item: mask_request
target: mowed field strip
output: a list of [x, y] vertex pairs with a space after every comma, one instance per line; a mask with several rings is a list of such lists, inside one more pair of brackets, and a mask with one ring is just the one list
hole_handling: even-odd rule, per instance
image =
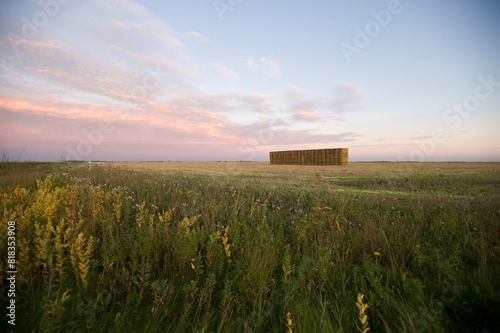
[[272, 165], [268, 162], [97, 162], [104, 165], [125, 167], [133, 169], [155, 170], [162, 171], [187, 171], [199, 173], [210, 173], [227, 174], [232, 175], [242, 173], [251, 173], [285, 175], [314, 175], [318, 172], [325, 176], [339, 177], [340, 176], [375, 176], [379, 177], [408, 176], [412, 174], [430, 175], [443, 174], [455, 174], [491, 172], [497, 172], [500, 176], [500, 163], [490, 162], [446, 162], [424, 163], [370, 162], [351, 162], [346, 166], [289, 165]]

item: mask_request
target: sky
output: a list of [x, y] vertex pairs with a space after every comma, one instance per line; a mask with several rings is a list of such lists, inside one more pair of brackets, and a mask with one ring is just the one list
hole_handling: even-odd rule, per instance
[[496, 0], [389, 0], [377, 1], [327, 0], [308, 1], [222, 0], [147, 1], [117, 0], [1, 0], [0, 5], [0, 150], [3, 159], [45, 161], [76, 160], [177, 161], [268, 161], [270, 151], [302, 149], [349, 148], [349, 161], [500, 161], [500, 3]]

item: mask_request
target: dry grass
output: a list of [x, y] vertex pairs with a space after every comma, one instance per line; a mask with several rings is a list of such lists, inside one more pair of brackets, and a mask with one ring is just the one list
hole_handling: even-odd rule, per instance
[[101, 164], [124, 167], [132, 169], [145, 170], [168, 171], [186, 171], [198, 173], [225, 174], [235, 175], [240, 174], [252, 174], [257, 173], [274, 175], [312, 175], [319, 174], [323, 176], [375, 176], [379, 177], [390, 176], [404, 176], [413, 174], [434, 175], [441, 173], [451, 174], [452, 173], [460, 174], [467, 173], [496, 172], [500, 174], [500, 163], [464, 162], [415, 163], [373, 162], [354, 162], [350, 163], [346, 166], [315, 166], [293, 165], [271, 165], [267, 162], [101, 162]]

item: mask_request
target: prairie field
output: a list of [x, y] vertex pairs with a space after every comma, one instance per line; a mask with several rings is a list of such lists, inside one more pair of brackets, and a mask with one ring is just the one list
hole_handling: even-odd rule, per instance
[[[15, 222], [16, 252], [16, 332], [410, 332], [499, 332], [500, 325], [500, 163], [351, 163], [346, 166], [317, 166], [273, 165], [263, 162], [116, 162], [68, 163], [2, 162], [0, 166], [0, 274], [2, 281], [2, 305], [8, 302], [8, 226]], [[2, 331], [7, 332], [7, 324], [2, 320]]]

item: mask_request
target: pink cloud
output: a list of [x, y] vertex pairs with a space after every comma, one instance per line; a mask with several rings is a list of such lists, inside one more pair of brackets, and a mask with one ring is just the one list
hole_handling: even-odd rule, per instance
[[[42, 156], [56, 159], [65, 154], [67, 145], [73, 147], [87, 138], [85, 134], [97, 128], [101, 121], [110, 121], [114, 129], [102, 136], [102, 141], [95, 145], [88, 159], [168, 159], [198, 157], [202, 159], [240, 159], [257, 158], [272, 145], [282, 147], [301, 144], [320, 144], [343, 139], [350, 140], [356, 137], [355, 133], [324, 134], [314, 130], [303, 131], [291, 130], [283, 119], [276, 120], [275, 112], [286, 111], [292, 121], [315, 121], [326, 118], [322, 116], [325, 103], [297, 87], [282, 94], [270, 94], [236, 89], [215, 96], [198, 90], [199, 68], [209, 69], [217, 75], [233, 80], [239, 77], [233, 70], [221, 64], [203, 65], [195, 63], [186, 53], [178, 34], [145, 8], [130, 1], [118, 0], [111, 5], [105, 2], [86, 2], [82, 6], [94, 7], [82, 15], [70, 9], [61, 13], [61, 17], [71, 23], [66, 25], [67, 30], [39, 35], [37, 39], [0, 39], [5, 66], [0, 87], [0, 116], [6, 129], [1, 132], [0, 149], [25, 150], [40, 160]], [[271, 76], [279, 74], [279, 64], [270, 57], [246, 59], [249, 67]], [[263, 133], [273, 132], [273, 140], [263, 140]], [[151, 78], [152, 71], [158, 74], [157, 85]], [[204, 38], [192, 31], [188, 36], [195, 38]], [[17, 45], [18, 52], [12, 52], [12, 44]], [[86, 13], [95, 12], [95, 17]], [[79, 40], [73, 40], [76, 33]]]
[[300, 109], [301, 110], [296, 111], [295, 114], [295, 118], [299, 120], [312, 121], [316, 121], [323, 120], [326, 118], [325, 117], [317, 112]]

